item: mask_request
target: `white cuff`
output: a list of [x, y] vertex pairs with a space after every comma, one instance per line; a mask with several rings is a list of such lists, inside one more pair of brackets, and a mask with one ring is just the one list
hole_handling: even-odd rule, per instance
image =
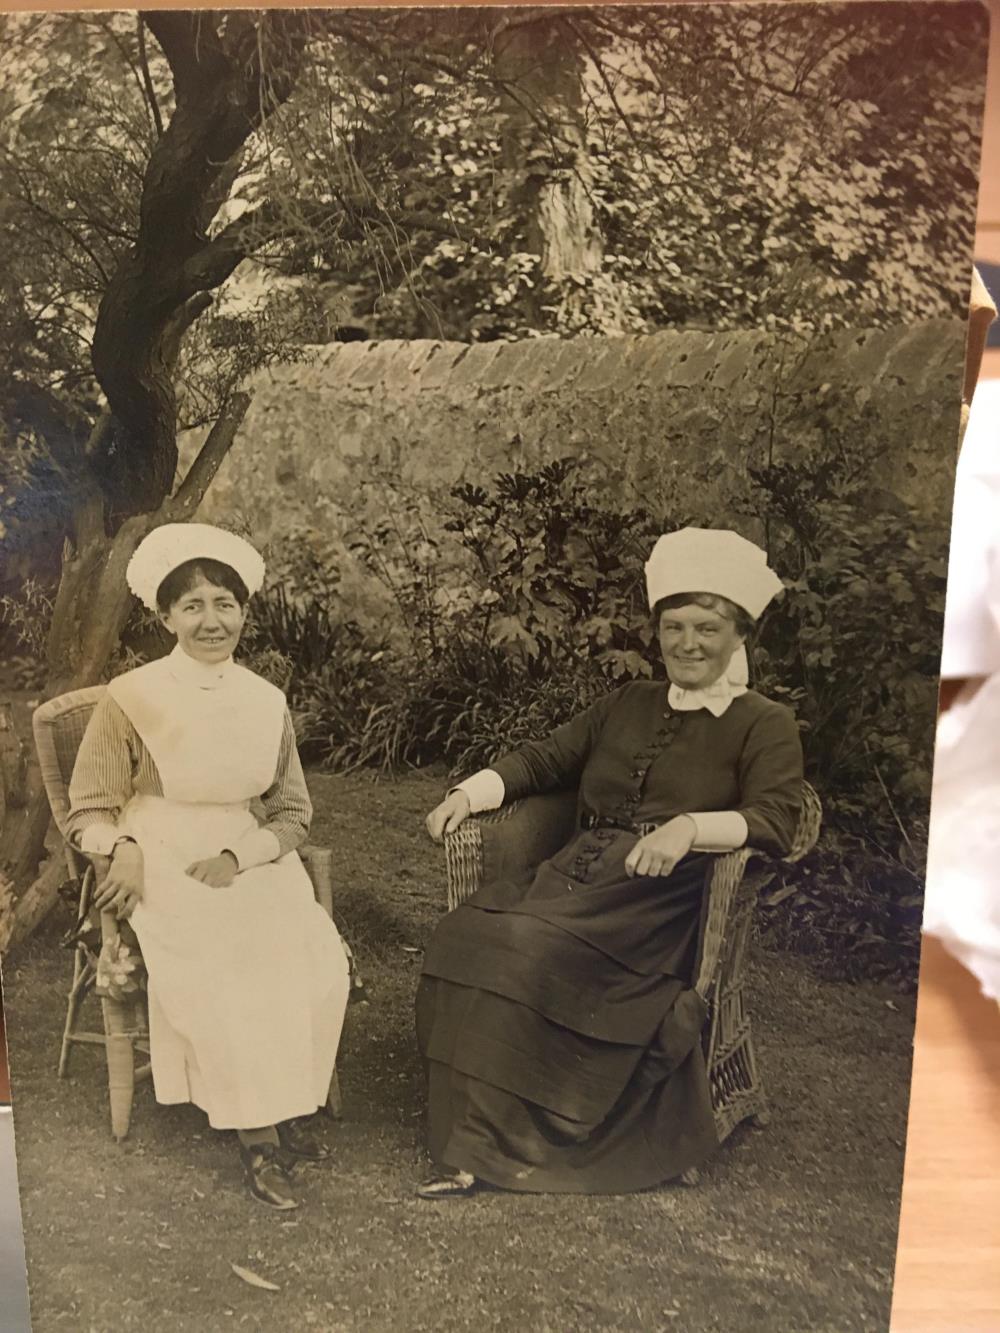
[[706, 852], [722, 853], [734, 850], [745, 845], [748, 835], [748, 825], [743, 815], [736, 810], [702, 813], [692, 813], [687, 816], [694, 821], [696, 830], [692, 850]]
[[491, 769], [483, 769], [450, 790], [465, 792], [470, 802], [470, 811], [474, 814], [499, 808], [504, 803], [505, 787], [502, 779], [498, 773]]
[[86, 826], [82, 832], [79, 842], [79, 847], [82, 852], [95, 855], [110, 856], [115, 843], [123, 835], [116, 825], [104, 822], [96, 822]]
[[281, 853], [280, 844], [277, 837], [270, 829], [258, 828], [246, 834], [231, 845], [220, 850], [231, 852], [236, 859], [240, 871], [277, 860]]

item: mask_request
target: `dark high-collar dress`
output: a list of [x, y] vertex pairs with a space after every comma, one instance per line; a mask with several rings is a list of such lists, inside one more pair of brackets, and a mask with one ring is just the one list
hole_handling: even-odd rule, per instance
[[704, 1159], [717, 1144], [700, 1036], [706, 1012], [692, 979], [706, 866], [705, 854], [689, 854], [668, 877], [628, 877], [623, 865], [638, 836], [629, 826], [660, 824], [679, 814], [737, 809], [747, 821], [749, 845], [780, 854], [792, 844], [801, 799], [802, 755], [797, 727], [790, 710], [751, 691], [735, 698], [723, 714], [672, 711], [664, 684], [633, 682], [609, 695], [540, 742], [527, 745], [493, 765], [504, 781], [506, 801], [545, 791], [579, 788], [580, 812], [623, 826], [580, 829], [558, 853], [523, 880], [491, 882], [440, 922], [428, 945], [417, 1001], [417, 1037], [429, 1076], [429, 1148], [439, 1166], [467, 1171], [502, 1188], [536, 1192], [616, 1193], [640, 1189], [668, 1180]]

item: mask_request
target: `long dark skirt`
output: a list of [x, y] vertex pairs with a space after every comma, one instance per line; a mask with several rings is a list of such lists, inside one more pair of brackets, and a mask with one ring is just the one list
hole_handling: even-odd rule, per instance
[[700, 1037], [705, 1017], [704, 1004], [690, 986], [706, 859], [690, 856], [668, 878], [629, 879], [622, 868], [635, 836], [582, 834], [525, 883], [491, 884], [441, 921], [429, 945], [417, 999], [417, 1034], [429, 1081], [429, 1148], [439, 1167], [464, 1170], [505, 1189], [536, 1192], [617, 1193], [659, 1184], [700, 1163], [717, 1145]]

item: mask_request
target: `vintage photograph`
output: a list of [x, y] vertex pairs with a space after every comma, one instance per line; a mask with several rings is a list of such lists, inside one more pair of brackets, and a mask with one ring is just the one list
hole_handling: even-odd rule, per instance
[[136, 11], [0, 14], [0, 942], [32, 1330], [108, 1330], [654, 1330], [842, 1333], [889, 1328], [907, 1109], [952, 491], [961, 426], [988, 23], [978, 3], [871, 3]]

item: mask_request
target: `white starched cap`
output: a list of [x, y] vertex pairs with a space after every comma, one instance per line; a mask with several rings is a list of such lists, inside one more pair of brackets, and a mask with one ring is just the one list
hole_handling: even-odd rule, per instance
[[648, 602], [651, 609], [663, 598], [685, 593], [707, 593], [725, 597], [743, 609], [756, 621], [773, 597], [784, 588], [781, 580], [768, 565], [766, 551], [731, 530], [686, 528], [661, 536], [657, 541], [645, 566]]
[[127, 567], [126, 580], [131, 590], [149, 610], [157, 610], [156, 595], [163, 580], [174, 570], [189, 560], [209, 559], [228, 565], [240, 576], [252, 596], [263, 584], [265, 565], [259, 553], [242, 537], [213, 525], [198, 523], [172, 523], [160, 526], [147, 535], [138, 546]]

